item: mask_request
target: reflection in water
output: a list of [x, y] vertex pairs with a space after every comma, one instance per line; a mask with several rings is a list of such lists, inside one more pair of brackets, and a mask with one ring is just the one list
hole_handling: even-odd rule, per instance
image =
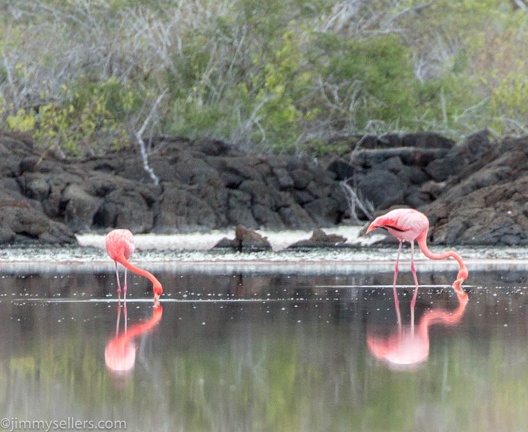
[[416, 286], [411, 305], [411, 324], [404, 326], [401, 321], [401, 316], [396, 289], [394, 289], [394, 299], [397, 318], [396, 330], [388, 336], [378, 336], [371, 331], [367, 331], [367, 343], [369, 350], [376, 358], [385, 362], [390, 366], [394, 366], [399, 367], [403, 366], [408, 367], [416, 366], [426, 361], [429, 356], [429, 327], [434, 324], [455, 325], [460, 322], [468, 302], [468, 296], [464, 293], [457, 293], [459, 304], [457, 308], [453, 311], [437, 308], [429, 308], [421, 317], [417, 327], [415, 326], [414, 311], [417, 288]]
[[[151, 331], [161, 320], [163, 309], [161, 305], [155, 306], [153, 310], [152, 316], [148, 321], [136, 324], [129, 329], [127, 327], [127, 305], [126, 300], [122, 303], [118, 301], [118, 308], [116, 326], [116, 336], [109, 341], [105, 349], [105, 362], [108, 369], [113, 372], [125, 374], [129, 372], [134, 368], [136, 356], [136, 346], [133, 341], [136, 338]], [[120, 335], [120, 320], [122, 309], [124, 317], [124, 332]]]
[[[366, 342], [373, 325], [381, 337], [382, 325], [390, 325], [389, 332], [397, 332], [392, 289], [392, 272], [376, 272], [341, 275], [240, 274], [210, 275], [199, 273], [182, 274], [177, 270], [158, 274], [167, 289], [160, 322], [146, 337], [129, 340], [137, 345], [134, 370], [121, 380], [122, 374], [109, 373], [103, 353], [109, 340], [115, 336], [116, 319], [119, 313], [120, 337], [124, 334], [124, 308], [117, 310], [116, 281], [112, 273], [81, 272], [61, 277], [54, 275], [3, 275], [0, 286], [0, 410], [8, 419], [31, 420], [48, 419], [125, 420], [127, 432], [158, 430], [194, 432], [254, 431], [331, 432], [413, 431], [434, 432], [451, 430], [468, 432], [523, 431], [528, 423], [528, 344], [528, 277], [526, 272], [472, 273], [471, 299], [463, 312], [463, 325], [445, 326], [444, 314], [449, 310], [455, 317], [458, 304], [449, 283], [452, 277], [446, 272], [422, 273], [415, 329], [417, 335], [427, 320], [441, 325], [429, 327], [431, 342], [428, 360], [408, 374], [386, 367], [378, 367]], [[162, 311], [153, 310], [149, 299], [142, 302], [151, 284], [139, 277], [128, 295], [128, 337], [135, 325]], [[398, 289], [404, 326], [410, 324], [408, 307], [414, 288], [411, 272], [404, 272], [398, 280], [409, 289]]]

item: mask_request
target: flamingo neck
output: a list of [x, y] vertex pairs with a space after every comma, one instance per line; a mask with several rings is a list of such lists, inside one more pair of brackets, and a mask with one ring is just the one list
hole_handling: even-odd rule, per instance
[[442, 260], [448, 258], [453, 258], [458, 262], [459, 268], [457, 279], [453, 285], [454, 288], [459, 294], [462, 290], [461, 285], [468, 277], [468, 271], [460, 255], [453, 251], [449, 251], [439, 254], [434, 253], [430, 251], [427, 245], [427, 230], [417, 237], [417, 242], [423, 254], [427, 257], [434, 260]]
[[429, 250], [426, 239], [426, 233], [421, 235], [417, 238], [417, 242], [421, 250], [424, 254], [427, 257], [434, 260], [441, 260], [452, 257], [452, 258], [456, 259], [460, 267], [464, 266], [462, 259], [457, 253], [453, 251], [449, 251], [439, 254], [434, 253]]
[[164, 292], [161, 284], [157, 278], [151, 273], [130, 263], [124, 256], [120, 256], [122, 257], [117, 257], [116, 261], [117, 261], [134, 273], [147, 278], [152, 282], [154, 291], [154, 295], [156, 306], [160, 303], [156, 300], [158, 300], [160, 295]]

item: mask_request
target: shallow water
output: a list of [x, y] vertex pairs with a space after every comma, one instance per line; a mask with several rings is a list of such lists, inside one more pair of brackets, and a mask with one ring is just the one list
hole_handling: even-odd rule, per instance
[[0, 356], [1, 427], [7, 430], [28, 430], [26, 422], [42, 422], [63, 430], [87, 429], [141, 431], [152, 430], [187, 431], [524, 431], [528, 422], [528, 273], [524, 270], [473, 271], [468, 285], [469, 301], [460, 303], [450, 286], [454, 271], [422, 272], [416, 306], [413, 315], [409, 307], [413, 292], [411, 275], [402, 269], [398, 283], [400, 326], [394, 299], [391, 272], [340, 272], [296, 275], [292, 272], [238, 271], [225, 274], [166, 268], [156, 273], [166, 289], [160, 309], [154, 309], [149, 285], [142, 278], [130, 274], [126, 308], [117, 301], [115, 277], [111, 267], [53, 272], [4, 271], [0, 281], [0, 335], [3, 345]]

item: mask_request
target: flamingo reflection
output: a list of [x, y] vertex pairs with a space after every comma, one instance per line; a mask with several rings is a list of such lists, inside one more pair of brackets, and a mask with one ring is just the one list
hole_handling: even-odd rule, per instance
[[[160, 322], [163, 311], [163, 307], [159, 304], [153, 308], [152, 317], [146, 321], [139, 323], [127, 328], [127, 311], [126, 300], [122, 303], [118, 301], [118, 309], [116, 327], [116, 336], [109, 341], [105, 349], [105, 360], [107, 368], [112, 372], [125, 374], [129, 372], [134, 368], [137, 348], [133, 340], [138, 337], [151, 331]], [[120, 326], [121, 310], [123, 310], [124, 320], [124, 331], [120, 335]]]
[[468, 300], [466, 293], [457, 293], [459, 305], [456, 309], [452, 311], [443, 309], [428, 309], [420, 318], [418, 325], [415, 327], [414, 318], [414, 310], [411, 310], [411, 325], [402, 325], [400, 317], [399, 304], [395, 299], [396, 310], [398, 318], [396, 327], [396, 331], [388, 336], [381, 337], [367, 332], [367, 342], [368, 348], [374, 357], [394, 367], [409, 367], [416, 366], [426, 361], [429, 355], [429, 326], [436, 324], [441, 324], [446, 326], [455, 325], [460, 322], [465, 310]]

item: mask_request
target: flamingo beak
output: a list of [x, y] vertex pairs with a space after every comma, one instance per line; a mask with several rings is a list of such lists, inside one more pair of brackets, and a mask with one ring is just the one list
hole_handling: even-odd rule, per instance
[[373, 222], [373, 223], [370, 224], [366, 231], [366, 234], [368, 234], [372, 231], [378, 228], [381, 228], [378, 225]]

